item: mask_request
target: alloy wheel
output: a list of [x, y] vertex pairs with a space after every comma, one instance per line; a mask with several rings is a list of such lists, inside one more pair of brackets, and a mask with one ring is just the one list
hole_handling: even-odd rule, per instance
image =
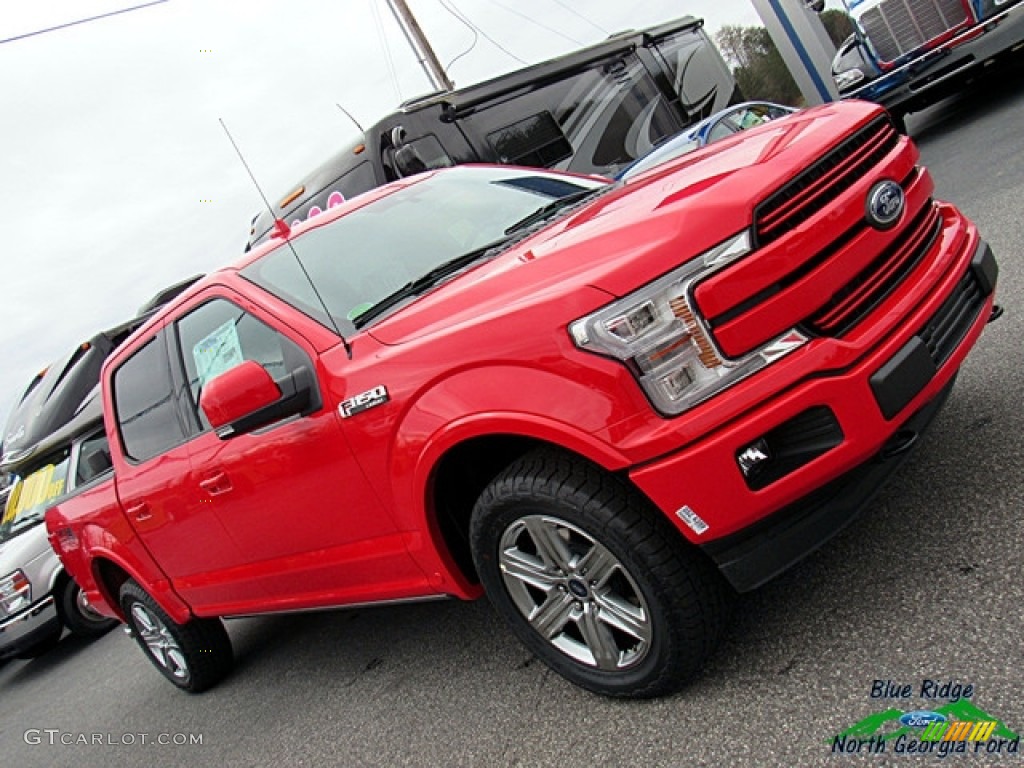
[[606, 547], [580, 528], [556, 517], [544, 515], [532, 515], [519, 518], [506, 528], [499, 544], [499, 566], [506, 590], [517, 608], [533, 629], [560, 651], [581, 664], [603, 671], [621, 671], [639, 664], [649, 652], [653, 635], [650, 610], [636, 582], [622, 563]]
[[188, 678], [190, 673], [185, 655], [175, 638], [164, 622], [144, 605], [136, 602], [131, 606], [131, 613], [136, 630], [158, 665], [166, 669], [173, 678], [184, 681]]

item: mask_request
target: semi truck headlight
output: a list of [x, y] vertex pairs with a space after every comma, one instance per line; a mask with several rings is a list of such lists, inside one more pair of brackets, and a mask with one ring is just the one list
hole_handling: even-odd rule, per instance
[[853, 68], [843, 72], [834, 74], [834, 80], [839, 91], [845, 91], [850, 89], [865, 79], [865, 76], [862, 70], [858, 68]]
[[655, 281], [599, 310], [570, 324], [570, 337], [579, 348], [618, 359], [630, 369], [657, 410], [668, 415], [679, 414], [762, 368], [779, 357], [807, 341], [802, 335], [787, 334], [787, 344], [781, 347], [775, 341], [738, 359], [728, 359], [720, 353], [696, 310], [692, 295], [697, 282], [751, 252], [750, 232], [744, 231]]
[[17, 570], [0, 579], [0, 616], [10, 616], [27, 607], [31, 604], [31, 584], [22, 570]]

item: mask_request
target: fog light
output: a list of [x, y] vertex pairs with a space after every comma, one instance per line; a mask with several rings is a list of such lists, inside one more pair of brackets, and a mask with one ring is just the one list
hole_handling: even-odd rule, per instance
[[760, 438], [737, 453], [737, 462], [741, 471], [746, 479], [755, 476], [763, 466], [771, 458], [768, 443], [764, 438]]

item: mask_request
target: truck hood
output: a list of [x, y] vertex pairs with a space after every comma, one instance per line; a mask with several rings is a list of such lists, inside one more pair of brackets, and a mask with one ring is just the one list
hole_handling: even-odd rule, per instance
[[[28, 528], [24, 529], [10, 539], [0, 543], [0, 578], [18, 569], [25, 570], [33, 561], [48, 551], [52, 552], [47, 536], [47, 530], [41, 518], [37, 523]], [[26, 572], [30, 579], [35, 575]]]
[[879, 107], [863, 102], [842, 102], [806, 110], [750, 130], [667, 163], [615, 187], [589, 205], [547, 227], [493, 259], [469, 270], [368, 329], [381, 344], [400, 344], [484, 316], [506, 313], [528, 304], [561, 299], [584, 285], [598, 289], [610, 299], [629, 293], [751, 226], [755, 205], [850, 134], [882, 113]]

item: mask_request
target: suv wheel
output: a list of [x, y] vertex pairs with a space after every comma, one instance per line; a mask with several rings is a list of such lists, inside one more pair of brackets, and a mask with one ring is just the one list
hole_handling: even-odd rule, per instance
[[568, 680], [594, 692], [621, 697], [649, 697], [673, 692], [699, 670], [721, 632], [729, 591], [718, 573], [698, 552], [688, 549], [677, 531], [638, 494], [615, 477], [581, 459], [542, 449], [521, 458], [496, 477], [482, 494], [473, 511], [470, 534], [474, 560], [485, 589], [495, 607], [530, 651]]
[[59, 603], [59, 610], [62, 622], [69, 630], [74, 635], [87, 638], [96, 637], [105, 633], [115, 626], [119, 622], [98, 612], [89, 604], [84, 592], [73, 580], [69, 579], [58, 595]]
[[221, 620], [194, 618], [183, 624], [176, 623], [168, 615], [136, 582], [130, 580], [125, 582], [120, 591], [120, 603], [125, 617], [134, 637], [154, 665], [174, 685], [189, 692], [198, 693], [211, 687], [227, 675], [233, 664], [233, 652], [229, 638]]

